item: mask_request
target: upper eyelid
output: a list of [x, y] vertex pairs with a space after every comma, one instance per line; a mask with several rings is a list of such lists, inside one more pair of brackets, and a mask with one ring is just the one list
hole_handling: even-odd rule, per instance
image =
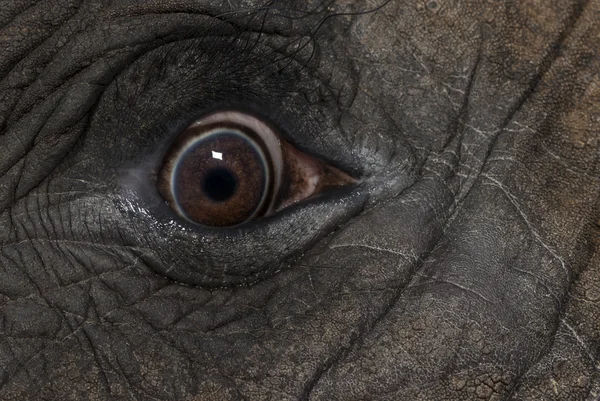
[[[247, 112], [256, 116], [267, 120], [276, 127], [285, 139], [291, 143], [296, 143], [300, 135], [305, 135], [311, 132], [300, 124], [304, 116], [294, 115], [278, 111], [270, 112], [271, 106], [257, 99], [250, 100], [242, 98], [237, 101], [218, 102], [212, 105], [199, 105], [195, 111], [184, 111], [175, 118], [175, 125], [177, 126], [172, 135], [194, 121], [200, 118], [212, 110], [229, 108]], [[205, 61], [200, 61], [194, 54], [201, 55], [205, 58], [212, 59], [211, 53], [202, 53], [202, 46], [197, 46], [197, 39], [186, 39], [185, 42], [189, 42], [184, 48], [183, 52], [189, 51], [193, 54], [173, 56], [174, 53], [182, 53], [178, 50], [164, 49], [165, 46], [173, 46], [177, 44], [171, 43], [154, 50], [149, 59], [143, 62], [148, 66], [136, 70], [137, 80], [145, 83], [139, 90], [146, 91], [152, 91], [157, 85], [161, 85], [161, 80], [151, 80], [143, 77], [152, 74], [155, 70], [164, 71], [158, 76], [163, 76], [167, 74], [177, 74], [183, 67], [187, 66], [183, 75], [169, 79], [186, 81], [193, 85], [189, 80], [196, 78], [184, 75], [189, 71], [198, 76], [205, 69], [209, 70], [213, 67]], [[268, 87], [262, 88], [264, 97], [277, 102], [278, 96], [284, 97], [299, 82], [290, 82], [289, 78], [278, 82], [279, 77], [274, 77]], [[260, 60], [260, 64], [264, 67], [270, 65], [257, 55], [263, 54], [254, 47], [253, 51], [258, 52], [253, 56], [249, 56], [245, 53], [229, 50], [227, 58], [219, 61], [227, 63], [234, 63], [244, 60], [253, 62]], [[253, 82], [258, 77], [264, 76], [266, 69], [257, 65], [251, 70], [252, 75], [237, 78], [248, 82], [247, 86], [251, 87]], [[120, 90], [120, 95], [127, 101], [134, 101], [139, 94], [136, 88], [129, 95]], [[326, 160], [329, 155], [319, 153], [317, 149], [308, 149], [309, 153], [315, 153]], [[234, 99], [239, 95], [245, 95], [244, 89], [240, 88], [240, 92], [230, 93], [229, 97]], [[287, 64], [287, 69], [294, 69], [293, 65]], [[284, 92], [278, 95], [272, 91]], [[228, 40], [219, 36], [219, 40]], [[297, 68], [306, 68], [299, 64]], [[185, 60], [183, 65], [179, 62]], [[261, 82], [266, 83], [262, 77]], [[212, 51], [216, 48], [211, 46]], [[203, 37], [200, 41], [205, 41]], [[252, 57], [251, 61], [248, 57]]]
[[[305, 99], [299, 96], [290, 102], [286, 103], [285, 110], [276, 108], [279, 103], [291, 93], [301, 93], [306, 82], [311, 81], [310, 88], [321, 85], [316, 77], [309, 73], [300, 77], [301, 81], [290, 79], [299, 77], [295, 68], [307, 72], [306, 65], [286, 63], [286, 69], [290, 72], [290, 76], [272, 74], [273, 70], [267, 61], [258, 57], [263, 50], [260, 44], [252, 48], [239, 51], [230, 49], [226, 50], [227, 56], [218, 61], [237, 63], [240, 59], [259, 63], [250, 68], [250, 75], [233, 77], [233, 79], [247, 81], [239, 88], [248, 88], [249, 92], [270, 100], [270, 105], [255, 98], [251, 100], [243, 97], [234, 102], [197, 104], [192, 109], [188, 106], [174, 109], [160, 124], [163, 128], [160, 133], [162, 145], [151, 150], [155, 157], [154, 169], [158, 168], [161, 155], [168, 149], [168, 143], [176, 139], [177, 135], [191, 123], [206, 114], [211, 110], [222, 108], [233, 108], [248, 112], [271, 122], [284, 139], [304, 152], [326, 161], [335, 167], [348, 172], [354, 177], [363, 176], [362, 167], [355, 158], [349, 142], [345, 142], [343, 147], [338, 146], [339, 141], [327, 144], [332, 140], [341, 137], [339, 133], [330, 132], [326, 135], [321, 135], [319, 126], [310, 121], [309, 117], [316, 113], [315, 104], [307, 104]], [[156, 49], [137, 61], [142, 64], [142, 68], [128, 69], [134, 71], [136, 80], [146, 83], [141, 91], [161, 94], [156, 88], [167, 89], [179, 84], [181, 89], [181, 80], [187, 83], [184, 87], [187, 94], [203, 71], [213, 74], [223, 73], [220, 68], [212, 72], [214, 58], [202, 52], [207, 43], [206, 38], [197, 38], [166, 44]], [[225, 85], [225, 94], [219, 94], [226, 98], [235, 98], [239, 95], [246, 95], [245, 89], [227, 92], [232, 86], [238, 88], [239, 83]], [[200, 84], [208, 81], [209, 91], [214, 91], [224, 82], [232, 79], [215, 78], [217, 86], [213, 86], [210, 74], [205, 80], [199, 79]], [[157, 70], [162, 72], [157, 80], [148, 80], [143, 77]], [[219, 37], [219, 43], [235, 43], [230, 37]], [[181, 68], [191, 73], [192, 78], [179, 75]], [[134, 89], [129, 98], [135, 102], [137, 90]], [[198, 88], [198, 93], [204, 98], [205, 91]], [[211, 44], [210, 50], [215, 52], [218, 46]], [[255, 80], [262, 82], [260, 87], [254, 85]], [[330, 109], [336, 105], [331, 104], [323, 107]], [[199, 58], [193, 55], [204, 55]]]

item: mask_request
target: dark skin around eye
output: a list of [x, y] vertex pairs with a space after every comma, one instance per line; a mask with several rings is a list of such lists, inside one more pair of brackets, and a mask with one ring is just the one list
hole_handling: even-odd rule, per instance
[[[597, 400], [600, 395], [600, 271], [599, 246], [600, 1], [453, 2], [449, 1], [243, 1], [165, 0], [158, 2], [129, 1], [3, 0], [0, 6], [0, 400]], [[165, 155], [189, 124], [220, 110], [239, 110], [275, 126], [293, 155], [323, 162], [314, 166], [331, 172], [320, 194], [273, 208], [275, 212], [239, 225], [213, 227], [180, 218], [157, 187]], [[300, 173], [281, 184], [300, 192], [307, 186]]]

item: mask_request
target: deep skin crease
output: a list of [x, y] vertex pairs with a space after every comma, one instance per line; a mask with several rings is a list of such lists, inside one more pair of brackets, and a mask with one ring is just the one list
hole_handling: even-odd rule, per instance
[[[429, 1], [291, 2], [176, 0], [2, 0], [0, 7], [0, 400], [598, 400], [600, 396], [600, 197], [600, 1]], [[273, 121], [296, 147], [362, 179], [358, 186], [297, 205], [267, 219], [233, 230], [213, 230], [184, 224], [161, 201], [152, 182], [158, 161], [178, 132], [202, 113], [227, 106], [248, 109]]]

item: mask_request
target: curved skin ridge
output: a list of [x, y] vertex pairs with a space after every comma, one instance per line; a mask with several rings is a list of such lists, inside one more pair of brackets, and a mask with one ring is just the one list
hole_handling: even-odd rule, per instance
[[[6, 0], [0, 7], [0, 400], [570, 400], [597, 401], [600, 396], [600, 142], [600, 1], [453, 2], [448, 0], [262, 3], [257, 1]], [[255, 224], [229, 231], [206, 230], [177, 221], [153, 191], [152, 171], [177, 130], [202, 112], [230, 102], [270, 116], [293, 146], [360, 179], [356, 187], [297, 204]]]

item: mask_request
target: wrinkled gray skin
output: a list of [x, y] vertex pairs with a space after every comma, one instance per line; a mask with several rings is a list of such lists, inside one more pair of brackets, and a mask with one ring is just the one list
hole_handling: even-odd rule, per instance
[[[0, 19], [0, 399], [5, 400], [505, 400], [597, 400], [600, 396], [600, 245], [598, 207], [600, 184], [600, 1], [402, 1], [341, 3], [278, 2], [268, 7], [258, 1], [169, 0], [1, 0]], [[204, 112], [219, 107], [245, 107], [270, 119], [299, 148], [360, 177], [360, 185], [299, 204], [272, 217], [234, 229], [217, 230], [187, 225], [160, 200], [153, 183], [155, 171], [175, 134]]]

